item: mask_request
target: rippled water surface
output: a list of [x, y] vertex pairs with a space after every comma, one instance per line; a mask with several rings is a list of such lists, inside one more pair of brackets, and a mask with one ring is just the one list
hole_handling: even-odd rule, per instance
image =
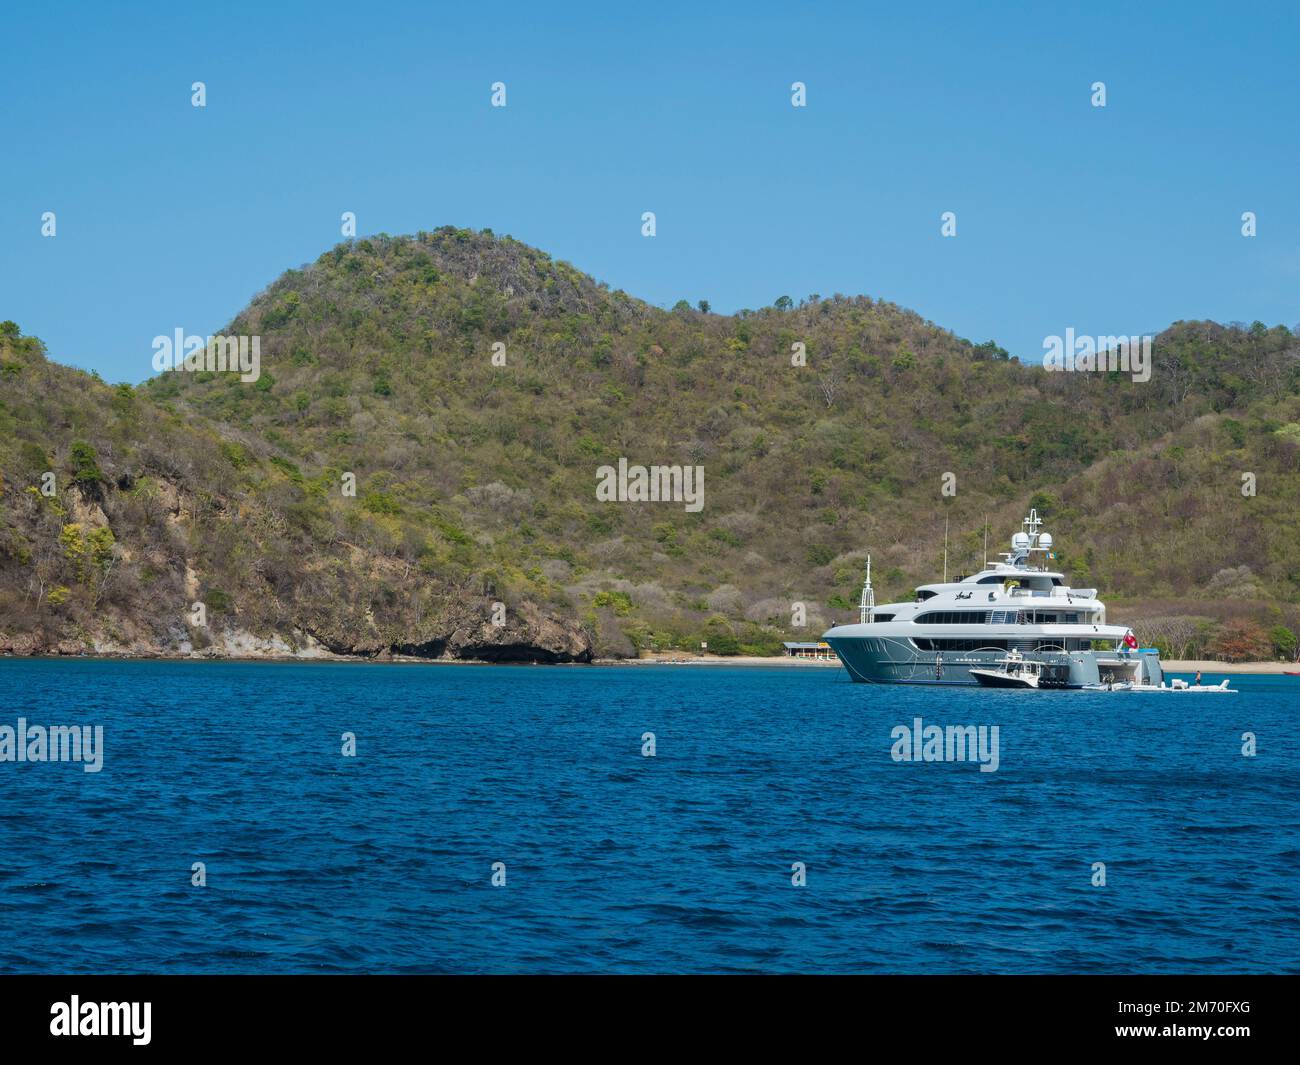
[[[1235, 696], [1007, 692], [852, 685], [838, 668], [530, 667], [0, 660], [0, 724], [103, 724], [106, 762], [98, 774], [72, 764], [0, 764], [0, 971], [350, 972], [727, 971], [815, 972], [1293, 972], [1300, 968], [1300, 677], [1234, 677]], [[891, 759], [891, 729], [921, 716], [925, 724], [999, 726], [1000, 768], [983, 774], [974, 763], [901, 763]], [[340, 756], [342, 733], [356, 733], [357, 757]], [[207, 887], [191, 887], [192, 863], [206, 863]], [[1242, 733], [1256, 734], [1258, 756], [1242, 757]], [[806, 863], [807, 886], [791, 886], [793, 862]], [[644, 732], [656, 734], [657, 757], [642, 757]], [[1092, 887], [1093, 862], [1105, 862], [1107, 885]], [[506, 886], [491, 886], [494, 862], [506, 863]]]

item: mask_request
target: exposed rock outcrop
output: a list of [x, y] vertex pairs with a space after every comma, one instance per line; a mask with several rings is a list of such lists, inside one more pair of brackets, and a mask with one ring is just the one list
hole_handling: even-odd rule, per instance
[[452, 604], [446, 615], [417, 633], [403, 633], [393, 637], [375, 634], [362, 635], [339, 627], [328, 629], [306, 624], [305, 629], [328, 650], [339, 655], [373, 657], [392, 655], [430, 659], [447, 659], [504, 662], [590, 662], [595, 655], [590, 635], [577, 623], [548, 612], [528, 601], [505, 613], [500, 625], [492, 621], [492, 603], [483, 599]]

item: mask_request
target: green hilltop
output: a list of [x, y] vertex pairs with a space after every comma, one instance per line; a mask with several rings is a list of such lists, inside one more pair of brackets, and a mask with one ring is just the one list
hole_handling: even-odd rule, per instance
[[[1295, 509], [1300, 493], [1300, 337], [1287, 328], [1179, 321], [1157, 336], [1150, 382], [1110, 373], [1055, 373], [1020, 363], [992, 342], [975, 345], [896, 305], [862, 296], [811, 296], [733, 315], [710, 314], [704, 302], [657, 309], [511, 238], [449, 227], [411, 237], [376, 236], [343, 244], [273, 282], [222, 332], [260, 336], [261, 376], [252, 384], [229, 372], [165, 373], [134, 389], [47, 362], [41, 344], [5, 322], [0, 333], [0, 649], [234, 654], [327, 649], [341, 653], [562, 661], [674, 648], [769, 653], [855, 615], [863, 561], [870, 550], [880, 602], [940, 576], [947, 520], [950, 573], [969, 572], [982, 561], [984, 520], [998, 552], [1030, 504], [1043, 513], [1073, 584], [1098, 587], [1117, 618], [1177, 656], [1291, 657], [1300, 616], [1300, 560]], [[599, 502], [596, 470], [619, 462], [704, 467], [706, 504]], [[189, 624], [194, 601], [205, 603], [207, 628]], [[807, 627], [791, 628], [793, 603], [806, 604]], [[506, 625], [491, 623], [495, 602], [504, 603]]]

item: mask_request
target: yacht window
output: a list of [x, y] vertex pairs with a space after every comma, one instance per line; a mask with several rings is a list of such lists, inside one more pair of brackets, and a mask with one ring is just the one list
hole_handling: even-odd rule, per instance
[[885, 622], [894, 620], [895, 616], [893, 613], [875, 613], [873, 616], [875, 622]]
[[1009, 650], [1012, 641], [980, 638], [970, 639], [941, 639], [913, 637], [912, 642], [919, 650], [969, 652], [984, 650]]
[[1079, 622], [1081, 616], [1075, 612], [1067, 612], [1051, 613], [1039, 611], [1033, 614], [1034, 622], [1038, 624], [1074, 624]]

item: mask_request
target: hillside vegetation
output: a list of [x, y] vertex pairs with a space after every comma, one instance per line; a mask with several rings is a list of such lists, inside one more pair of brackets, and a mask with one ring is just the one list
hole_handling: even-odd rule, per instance
[[[945, 519], [949, 521], [949, 572], [968, 572], [982, 560], [984, 520], [999, 552], [1030, 504], [1044, 514], [1073, 583], [1099, 587], [1117, 617], [1174, 653], [1295, 654], [1286, 636], [1300, 625], [1300, 563], [1295, 514], [1300, 484], [1300, 339], [1287, 328], [1178, 322], [1158, 337], [1150, 382], [1119, 374], [1055, 374], [1018, 362], [992, 342], [975, 345], [895, 305], [860, 296], [777, 298], [771, 306], [724, 317], [687, 303], [657, 309], [507, 237], [447, 228], [402, 239], [382, 236], [346, 243], [276, 280], [223, 331], [261, 337], [261, 378], [248, 384], [232, 373], [166, 373], [133, 390], [55, 365], [10, 322], [0, 328], [0, 646], [160, 650], [324, 647], [345, 653], [569, 660], [671, 647], [767, 653], [852, 615], [868, 549], [881, 602], [940, 576]], [[628, 464], [703, 467], [705, 505], [598, 501], [597, 469]], [[207, 629], [189, 623], [193, 602], [205, 603]], [[56, 495], [41, 493], [43, 473], [55, 472]], [[806, 627], [793, 628], [794, 604], [805, 604]]]

